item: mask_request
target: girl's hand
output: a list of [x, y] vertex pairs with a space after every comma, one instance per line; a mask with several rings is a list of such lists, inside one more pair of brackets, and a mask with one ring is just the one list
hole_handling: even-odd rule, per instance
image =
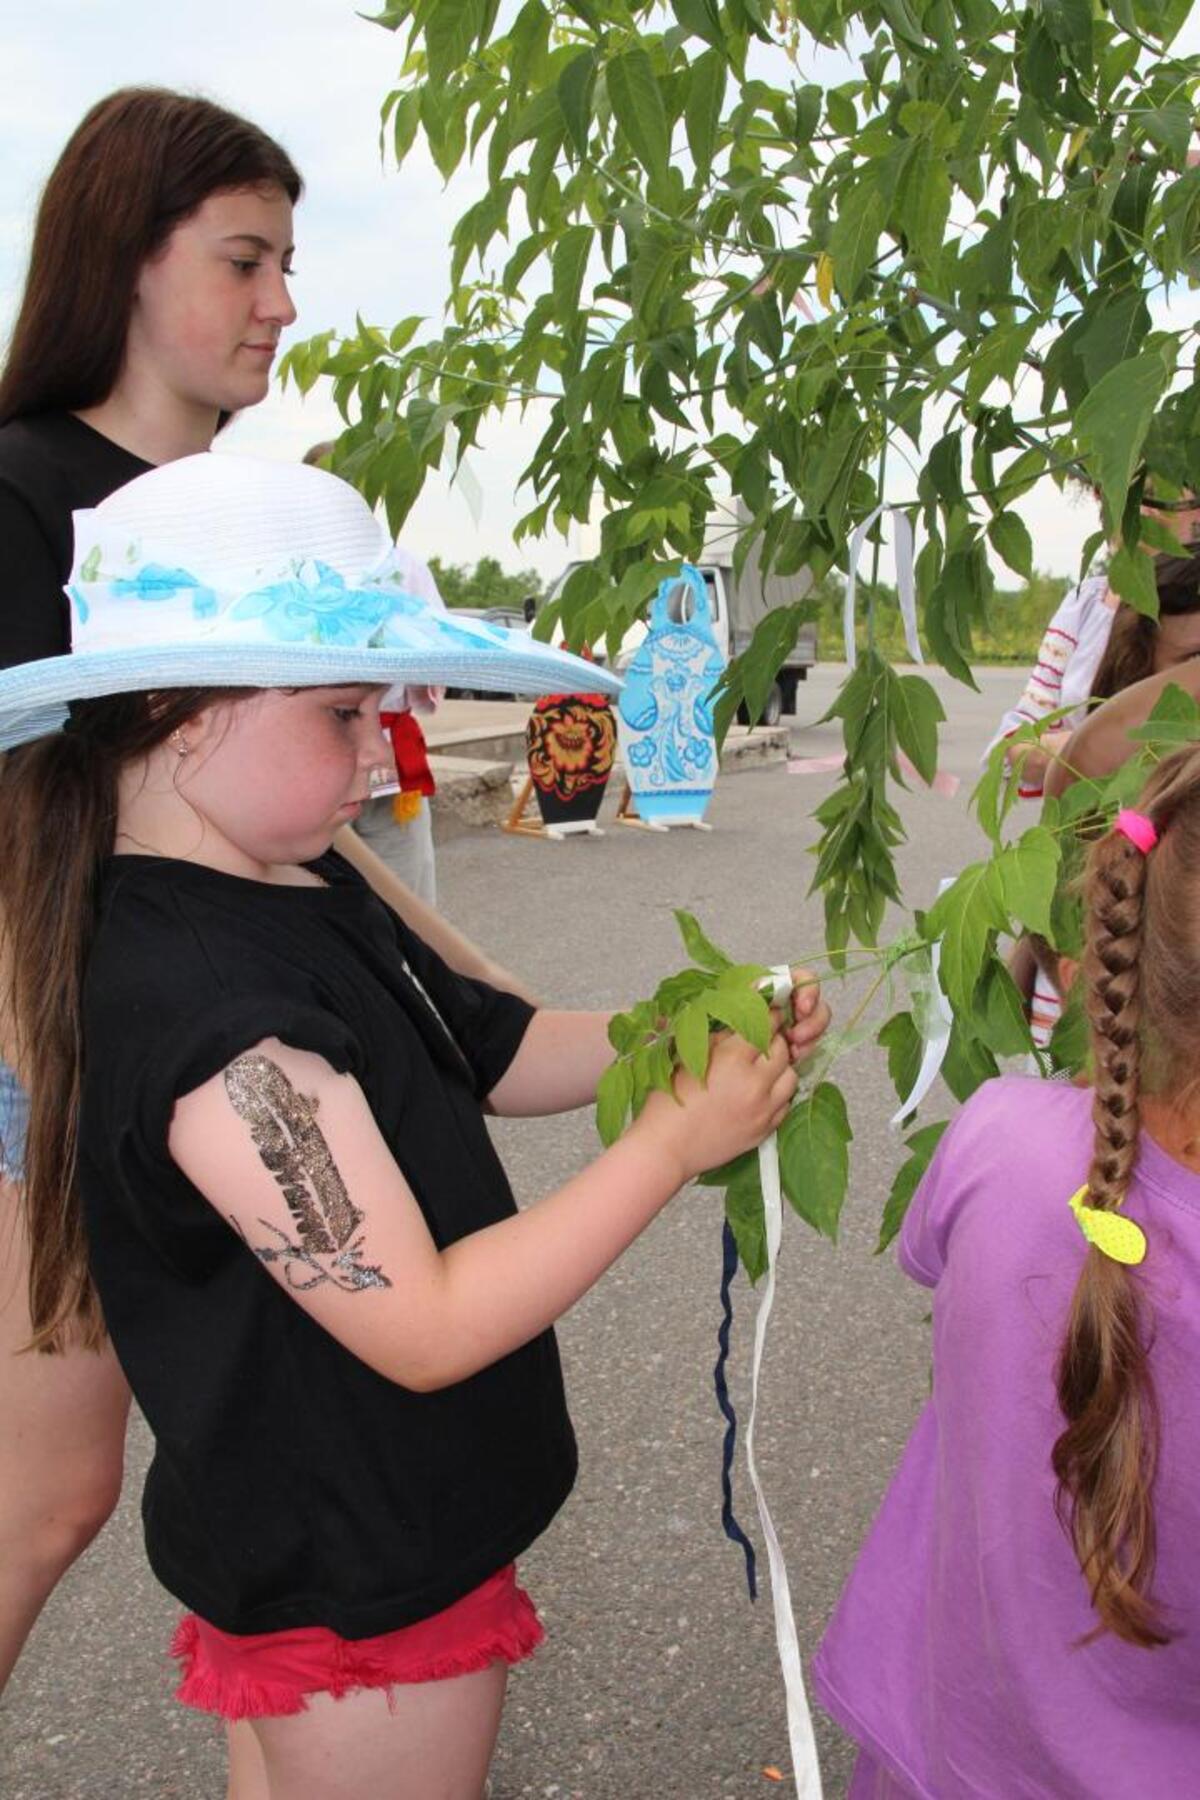
[[706, 1081], [702, 1084], [682, 1068], [674, 1077], [673, 1096], [660, 1091], [652, 1093], [626, 1136], [650, 1140], [677, 1160], [679, 1185], [706, 1170], [721, 1165], [754, 1148], [782, 1123], [798, 1084], [789, 1060], [789, 1045], [783, 1033], [775, 1033], [767, 1057], [738, 1035], [722, 1033], [714, 1037]]
[[819, 981], [807, 970], [795, 965], [791, 971], [793, 980], [792, 999], [793, 1023], [783, 1031], [792, 1063], [802, 1063], [813, 1051], [831, 1023], [831, 1009], [822, 996]]

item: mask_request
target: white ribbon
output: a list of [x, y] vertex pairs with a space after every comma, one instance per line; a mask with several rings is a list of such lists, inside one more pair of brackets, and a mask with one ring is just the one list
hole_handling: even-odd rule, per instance
[[[931, 948], [931, 993], [924, 1026], [924, 1048], [921, 1062], [912, 1089], [889, 1122], [891, 1129], [897, 1129], [907, 1117], [917, 1109], [929, 1092], [941, 1069], [948, 1047], [953, 1020], [953, 1015], [940, 981], [941, 939], [937, 939]], [[952, 886], [955, 878], [947, 877], [939, 882], [938, 897]]]
[[464, 451], [456, 464], [455, 459], [458, 454], [458, 438], [456, 433], [447, 431], [444, 464], [449, 473], [449, 485], [456, 486], [463, 497], [475, 527], [479, 527], [482, 519], [484, 495], [479, 479], [475, 472], [468, 453]]
[[[750, 1416], [746, 1433], [747, 1464], [768, 1556], [778, 1652], [785, 1686], [789, 1740], [796, 1792], [803, 1800], [821, 1800], [822, 1784], [811, 1717], [809, 1711], [785, 1562], [759, 1478], [754, 1451], [754, 1438], [760, 1371], [775, 1288], [775, 1272], [782, 1236], [782, 1204], [777, 1139], [774, 1133], [759, 1147], [759, 1165], [765, 1212], [767, 1268], [756, 1321]], [[783, 1006], [789, 998], [792, 988], [791, 970], [785, 965], [772, 969], [774, 1004]]]
[[907, 648], [913, 661], [923, 666], [924, 660], [919, 640], [916, 615], [913, 526], [906, 511], [880, 504], [855, 530], [850, 540], [848, 577], [844, 601], [844, 634], [846, 662], [852, 671], [856, 666], [855, 608], [859, 558], [866, 536], [885, 511], [892, 512], [898, 599]]

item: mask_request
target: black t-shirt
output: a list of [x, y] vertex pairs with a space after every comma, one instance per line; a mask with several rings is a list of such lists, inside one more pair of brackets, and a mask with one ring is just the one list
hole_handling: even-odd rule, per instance
[[142, 1502], [147, 1548], [156, 1575], [183, 1603], [220, 1629], [242, 1634], [322, 1624], [351, 1639], [379, 1634], [441, 1611], [529, 1546], [563, 1503], [575, 1479], [576, 1453], [552, 1331], [463, 1382], [432, 1394], [411, 1393], [374, 1372], [322, 1329], [275, 1281], [234, 1229], [183, 1175], [167, 1151], [172, 1105], [266, 1035], [314, 1052], [357, 1079], [439, 1247], [514, 1213], [513, 1196], [486, 1129], [481, 1102], [513, 1060], [533, 1012], [523, 1001], [455, 974], [402, 924], [335, 852], [315, 864], [326, 888], [275, 887], [153, 856], [112, 858], [106, 871], [85, 985], [80, 1177], [95, 1277], [112, 1341], [156, 1441]]
[[73, 554], [72, 511], [92, 507], [152, 466], [102, 435], [70, 413], [48, 413], [8, 422], [0, 432], [0, 668], [67, 652], [70, 647], [70, 621], [64, 586], [69, 578]]

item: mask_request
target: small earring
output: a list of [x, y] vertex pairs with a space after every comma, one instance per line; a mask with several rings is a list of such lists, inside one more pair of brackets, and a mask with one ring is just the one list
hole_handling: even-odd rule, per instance
[[168, 742], [180, 759], [185, 758], [191, 751], [181, 729], [177, 727], [169, 734]]

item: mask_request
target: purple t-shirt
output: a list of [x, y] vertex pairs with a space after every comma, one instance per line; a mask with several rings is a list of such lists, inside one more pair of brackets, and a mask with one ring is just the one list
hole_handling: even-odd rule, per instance
[[1175, 1639], [1165, 1648], [1144, 1651], [1107, 1635], [1080, 1646], [1096, 1620], [1072, 1548], [1055, 1515], [1051, 1448], [1062, 1427], [1054, 1390], [1055, 1363], [1086, 1245], [1066, 1202], [1086, 1178], [1092, 1143], [1090, 1091], [1013, 1076], [985, 1084], [955, 1119], [911, 1205], [900, 1239], [900, 1263], [916, 1281], [933, 1288], [933, 1388], [817, 1655], [816, 1689], [826, 1709], [904, 1785], [929, 1799], [1149, 1800], [1200, 1793], [1200, 1176], [1177, 1165], [1144, 1132], [1126, 1210], [1146, 1231], [1149, 1254], [1137, 1275], [1152, 1308], [1151, 1366], [1161, 1415], [1161, 1455], [1155, 1494], [1158, 1552], [1155, 1592]]

